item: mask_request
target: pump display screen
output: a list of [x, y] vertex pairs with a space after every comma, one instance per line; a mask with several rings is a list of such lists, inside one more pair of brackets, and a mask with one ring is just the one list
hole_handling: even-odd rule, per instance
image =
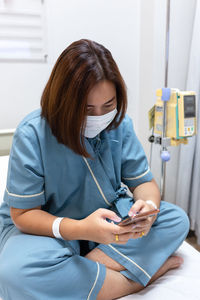
[[184, 117], [187, 118], [194, 118], [196, 116], [195, 99], [195, 95], [186, 95], [188, 96], [184, 96]]

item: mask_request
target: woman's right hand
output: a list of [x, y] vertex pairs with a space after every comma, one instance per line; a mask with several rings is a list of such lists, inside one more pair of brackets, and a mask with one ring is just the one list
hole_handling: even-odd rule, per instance
[[116, 235], [120, 236], [119, 237], [119, 242], [118, 240], [117, 244], [125, 244], [130, 238], [134, 238], [133, 227], [133, 225], [121, 226], [114, 224], [114, 222], [109, 222], [105, 219], [109, 219], [113, 221], [118, 222], [121, 220], [113, 211], [106, 209], [100, 208], [85, 218], [80, 221], [81, 223], [82, 239], [87, 240], [93, 241], [99, 243], [105, 244], [116, 243]]

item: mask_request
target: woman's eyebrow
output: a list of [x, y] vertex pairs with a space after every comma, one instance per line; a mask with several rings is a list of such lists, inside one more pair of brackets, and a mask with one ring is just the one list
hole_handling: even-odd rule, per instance
[[109, 103], [113, 101], [115, 98], [115, 96], [109, 100], [108, 101], [104, 103], [104, 105]]
[[[114, 100], [115, 98], [115, 96], [113, 97], [109, 100], [102, 105], [108, 104]], [[96, 105], [92, 105], [88, 104], [87, 107], [94, 107]]]

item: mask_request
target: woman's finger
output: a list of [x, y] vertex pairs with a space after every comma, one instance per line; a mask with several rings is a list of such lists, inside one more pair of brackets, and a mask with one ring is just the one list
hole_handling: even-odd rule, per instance
[[145, 206], [145, 201], [143, 200], [137, 200], [133, 205], [130, 210], [128, 214], [129, 216], [133, 216], [140, 212]]
[[98, 212], [99, 216], [105, 219], [107, 218], [108, 219], [112, 220], [116, 222], [120, 222], [121, 220], [121, 218], [119, 216], [118, 217], [116, 213], [110, 210], [101, 208], [97, 210], [99, 211]]
[[112, 233], [114, 234], [118, 234], [121, 235], [127, 233], [132, 233], [133, 228], [133, 224], [128, 225], [124, 226], [120, 226], [115, 224], [111, 224], [113, 225], [112, 229]]
[[133, 227], [140, 227], [145, 226], [149, 224], [150, 224], [149, 220], [145, 219], [144, 221], [140, 221], [133, 224]]
[[119, 244], [125, 244], [127, 243], [129, 239], [135, 239], [142, 238], [142, 237], [147, 235], [149, 231], [150, 230], [144, 230], [140, 231], [129, 233], [118, 235], [117, 234], [117, 238], [116, 240], [116, 235], [113, 235], [113, 242]]
[[125, 244], [127, 243], [129, 239], [133, 238], [133, 233], [132, 233], [128, 232], [130, 233], [120, 234], [122, 235], [117, 235], [117, 239], [115, 234], [114, 236], [113, 234], [113, 242], [119, 244]]

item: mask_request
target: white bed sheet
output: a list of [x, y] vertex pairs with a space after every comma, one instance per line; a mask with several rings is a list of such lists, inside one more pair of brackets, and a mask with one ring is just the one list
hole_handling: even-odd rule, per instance
[[[181, 246], [176, 253], [184, 258], [184, 264], [178, 269], [171, 270], [168, 272], [142, 291], [136, 294], [131, 295], [121, 298], [121, 300], [190, 300], [200, 300], [200, 253], [186, 242], [184, 242]], [[6, 186], [7, 168], [9, 156], [0, 156], [0, 175], [1, 173], [0, 182], [0, 204], [2, 202], [5, 186]]]
[[180, 268], [169, 271], [150, 285], [140, 292], [136, 294], [130, 295], [122, 298], [119, 300], [200, 300], [200, 253], [185, 241], [181, 246], [176, 253], [176, 255], [180, 255], [184, 259], [184, 263]]

